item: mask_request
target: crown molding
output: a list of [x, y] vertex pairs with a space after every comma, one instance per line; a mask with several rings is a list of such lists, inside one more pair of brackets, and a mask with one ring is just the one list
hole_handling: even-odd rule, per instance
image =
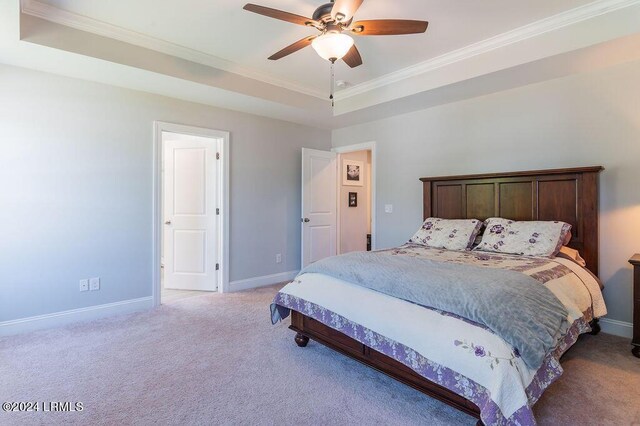
[[251, 68], [243, 66], [219, 57], [130, 30], [101, 21], [64, 10], [36, 0], [21, 0], [21, 9], [22, 13], [79, 30], [106, 37], [180, 58], [205, 65], [245, 77], [318, 98], [325, 99], [326, 93], [263, 73]]
[[387, 74], [336, 92], [335, 96], [336, 100], [346, 99], [355, 96], [404, 80], [483, 54], [519, 42], [602, 15], [640, 3], [640, 0], [597, 0], [593, 2], [537, 21], [515, 29], [419, 63]]

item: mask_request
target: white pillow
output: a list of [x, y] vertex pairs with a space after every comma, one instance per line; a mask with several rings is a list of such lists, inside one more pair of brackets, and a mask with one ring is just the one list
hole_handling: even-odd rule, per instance
[[470, 248], [482, 226], [483, 222], [476, 219], [451, 219], [429, 218], [424, 221], [422, 226], [409, 241], [410, 242], [436, 248], [442, 248], [452, 250], [466, 250]]
[[474, 250], [542, 257], [554, 257], [559, 251], [571, 230], [571, 225], [560, 221], [516, 221], [500, 218], [490, 218], [485, 221], [485, 230], [481, 242]]

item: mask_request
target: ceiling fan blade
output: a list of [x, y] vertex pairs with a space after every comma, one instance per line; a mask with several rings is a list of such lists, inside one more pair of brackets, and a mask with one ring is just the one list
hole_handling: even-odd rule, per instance
[[354, 68], [360, 65], [363, 63], [362, 58], [357, 48], [354, 44], [348, 52], [342, 59], [349, 67]]
[[343, 22], [347, 22], [351, 19], [363, 2], [363, 0], [335, 0], [331, 13], [332, 18], [338, 21]]
[[353, 34], [360, 35], [392, 35], [411, 34], [424, 33], [428, 26], [428, 22], [415, 20], [398, 20], [391, 19], [387, 20], [368, 20], [358, 21], [350, 25], [349, 29]]
[[310, 18], [271, 8], [254, 4], [248, 3], [242, 8], [245, 10], [269, 17], [289, 22], [296, 24], [306, 26], [304, 25], [318, 24], [317, 22]]
[[310, 45], [311, 43], [317, 36], [309, 36], [298, 41], [286, 47], [268, 58], [270, 60], [277, 60], [289, 55]]

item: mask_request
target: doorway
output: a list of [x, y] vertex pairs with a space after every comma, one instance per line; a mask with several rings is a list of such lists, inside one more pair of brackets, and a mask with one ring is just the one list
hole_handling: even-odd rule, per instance
[[[326, 257], [350, 251], [376, 249], [376, 142], [368, 142], [359, 144], [335, 148], [329, 152], [310, 149], [302, 149], [302, 170], [301, 267]], [[358, 221], [356, 226], [352, 220]]]
[[343, 254], [355, 251], [371, 251], [372, 227], [371, 176], [372, 154], [371, 150], [358, 150], [339, 153], [337, 157], [338, 166], [337, 193], [337, 254]]
[[228, 279], [228, 154], [228, 132], [157, 122], [155, 126], [155, 147], [156, 151], [154, 217], [154, 305], [166, 303], [211, 292], [224, 292]]

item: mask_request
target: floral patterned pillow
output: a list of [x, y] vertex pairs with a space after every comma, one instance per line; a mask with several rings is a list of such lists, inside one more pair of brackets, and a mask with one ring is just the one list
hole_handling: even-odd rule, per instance
[[424, 221], [422, 226], [409, 241], [410, 242], [436, 248], [442, 248], [452, 250], [466, 250], [470, 248], [484, 223], [476, 219], [461, 219], [457, 220], [434, 218], [429, 218]]
[[565, 242], [570, 235], [571, 225], [560, 221], [516, 221], [500, 218], [490, 218], [485, 221], [486, 228], [481, 242], [474, 250], [542, 257], [555, 257]]

